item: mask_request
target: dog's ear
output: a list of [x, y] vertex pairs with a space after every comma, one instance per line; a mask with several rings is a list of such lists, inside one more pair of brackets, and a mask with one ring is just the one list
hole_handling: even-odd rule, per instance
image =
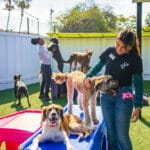
[[95, 83], [93, 79], [94, 78], [89, 78], [89, 82], [92, 88], [94, 86], [95, 84]]
[[96, 92], [102, 88], [102, 85], [103, 83], [101, 79], [99, 83], [99, 81], [95, 81], [95, 86], [94, 87], [96, 91]]
[[16, 74], [15, 76], [14, 74], [14, 80], [18, 79], [17, 78]]
[[89, 78], [89, 80], [91, 82], [89, 82], [92, 87], [96, 86], [95, 85], [95, 83], [97, 79], [97, 77], [93, 77]]
[[47, 109], [47, 107], [43, 107], [42, 110], [42, 116], [41, 123], [45, 121], [46, 117]]
[[63, 121], [64, 118], [64, 113], [62, 108], [60, 111], [60, 116]]
[[19, 80], [21, 77], [20, 73], [18, 76]]

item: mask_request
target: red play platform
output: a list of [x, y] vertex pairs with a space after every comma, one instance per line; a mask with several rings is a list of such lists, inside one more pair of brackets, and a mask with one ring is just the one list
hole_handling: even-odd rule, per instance
[[1, 146], [2, 142], [6, 142], [5, 143], [6, 150], [17, 150], [19, 145], [23, 142], [40, 128], [41, 114], [41, 110], [25, 110], [5, 116], [0, 118], [0, 148], [1, 150]]

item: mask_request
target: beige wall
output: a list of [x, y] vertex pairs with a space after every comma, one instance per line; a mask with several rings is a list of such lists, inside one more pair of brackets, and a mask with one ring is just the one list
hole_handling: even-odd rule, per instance
[[[31, 44], [31, 38], [32, 38], [38, 35], [34, 35], [23, 34], [4, 32], [0, 32], [0, 90], [6, 89], [13, 88], [14, 85], [13, 80], [13, 76], [16, 74], [21, 74], [24, 81], [27, 84], [38, 82], [38, 76], [40, 65], [39, 58], [37, 54], [37, 47]], [[92, 56], [90, 66], [94, 65], [98, 60], [98, 58], [101, 52], [105, 50], [108, 46], [112, 46], [114, 45], [115, 37], [99, 37], [97, 38], [59, 38], [59, 42], [60, 50], [65, 61], [66, 60], [67, 60], [72, 52], [84, 52], [89, 49], [94, 51], [93, 55]], [[150, 80], [150, 59], [148, 58], [150, 55], [150, 37], [143, 37], [142, 40], [143, 40], [142, 47], [142, 54], [144, 71], [143, 75], [145, 80]], [[57, 66], [55, 60], [53, 60], [52, 65], [53, 72], [58, 72]], [[68, 72], [69, 70], [69, 65], [65, 63], [64, 68], [64, 72]]]

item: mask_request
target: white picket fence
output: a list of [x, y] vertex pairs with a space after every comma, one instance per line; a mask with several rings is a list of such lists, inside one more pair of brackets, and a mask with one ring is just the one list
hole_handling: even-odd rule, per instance
[[[38, 82], [38, 76], [40, 68], [40, 61], [37, 52], [37, 46], [32, 45], [31, 42], [31, 38], [36, 37], [38, 36], [36, 35], [6, 32], [0, 32], [0, 90], [8, 89], [13, 88], [14, 84], [13, 77], [16, 74], [20, 74], [22, 75], [22, 79], [26, 84], [30, 84]], [[105, 50], [108, 46], [113, 46], [115, 41], [115, 37], [84, 38], [83, 37], [79, 38], [59, 38], [59, 44], [61, 53], [65, 61], [66, 60], [68, 59], [71, 53], [75, 51], [84, 52], [89, 49], [89, 50], [93, 50], [94, 52], [92, 56], [90, 66], [91, 66], [96, 63], [101, 52]], [[142, 54], [144, 71], [143, 76], [144, 76], [144, 80], [150, 80], [150, 59], [148, 58], [150, 55], [150, 37], [143, 37], [142, 40], [143, 41], [142, 46]], [[58, 72], [57, 66], [55, 60], [53, 60], [52, 63], [52, 68], [53, 72]], [[69, 66], [68, 64], [64, 64], [64, 72], [68, 72], [69, 70]]]

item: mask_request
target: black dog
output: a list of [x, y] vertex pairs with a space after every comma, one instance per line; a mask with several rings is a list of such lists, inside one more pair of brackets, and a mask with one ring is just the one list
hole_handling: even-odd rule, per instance
[[15, 95], [18, 100], [18, 105], [21, 105], [21, 97], [23, 93], [27, 98], [28, 104], [29, 108], [31, 105], [29, 101], [29, 96], [27, 86], [22, 82], [24, 81], [21, 81], [20, 77], [22, 76], [20, 75], [15, 75], [14, 78], [14, 89]]
[[59, 44], [58, 39], [54, 38], [52, 38], [50, 39], [51, 43], [48, 45], [47, 49], [49, 49], [47, 50], [53, 53], [53, 57], [56, 61], [57, 62], [57, 66], [60, 72], [63, 72], [64, 65], [64, 61], [60, 51], [59, 49], [59, 45], [57, 44]]

